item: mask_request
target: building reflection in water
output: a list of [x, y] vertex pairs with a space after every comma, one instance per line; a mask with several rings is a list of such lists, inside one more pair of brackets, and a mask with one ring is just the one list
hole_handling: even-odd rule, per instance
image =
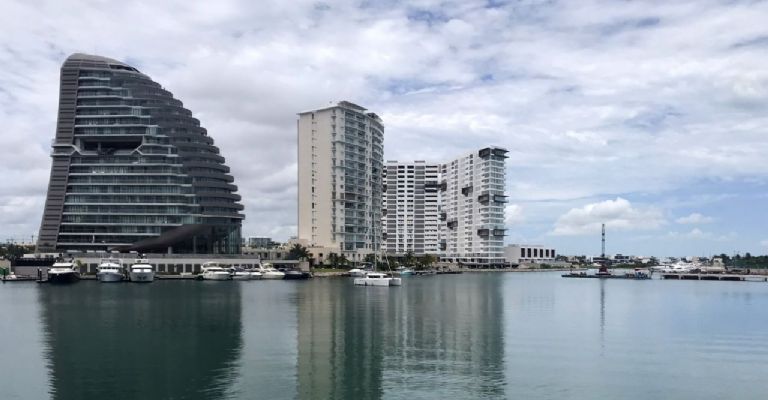
[[210, 282], [157, 282], [150, 284], [100, 284], [96, 282], [82, 282], [71, 286], [46, 285], [38, 291], [52, 394], [53, 399], [148, 399], [152, 398], [215, 399], [225, 397], [237, 372], [233, 365], [238, 360], [242, 344], [241, 331], [241, 300], [239, 286]]
[[413, 398], [504, 398], [503, 300], [498, 274], [472, 275], [467, 277], [457, 276], [420, 277], [410, 278], [399, 288], [354, 287], [351, 283], [332, 280], [317, 282], [299, 294], [298, 363], [299, 398], [339, 398], [376, 399], [384, 397]]

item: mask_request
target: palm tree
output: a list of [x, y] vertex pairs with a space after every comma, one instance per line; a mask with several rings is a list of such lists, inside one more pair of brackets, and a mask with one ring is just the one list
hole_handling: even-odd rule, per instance
[[331, 254], [330, 252], [326, 260], [330, 265], [328, 266], [332, 267], [336, 267], [336, 266], [339, 262], [339, 256], [335, 253], [332, 252]]
[[309, 252], [307, 248], [297, 243], [290, 249], [288, 255], [289, 259], [298, 260], [307, 260], [311, 258], [311, 254]]
[[415, 259], [414, 255], [412, 251], [409, 251], [405, 254], [404, 259], [404, 263], [409, 267], [414, 264]]
[[371, 253], [369, 254], [367, 254], [364, 259], [364, 262], [369, 263], [373, 263], [375, 260], [375, 254]]
[[338, 264], [340, 264], [342, 266], [347, 266], [348, 262], [348, 260], [344, 254], [342, 254], [338, 259]]

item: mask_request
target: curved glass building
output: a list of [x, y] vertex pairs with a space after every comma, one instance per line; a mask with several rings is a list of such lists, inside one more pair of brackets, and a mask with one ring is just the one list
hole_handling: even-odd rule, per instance
[[240, 252], [240, 235], [243, 207], [224, 158], [197, 119], [169, 92], [133, 67], [121, 62], [100, 56], [73, 54], [64, 63], [61, 70], [59, 106], [56, 136], [53, 142], [52, 168], [38, 243], [38, 251], [107, 250], [188, 253], [211, 253], [232, 254]]

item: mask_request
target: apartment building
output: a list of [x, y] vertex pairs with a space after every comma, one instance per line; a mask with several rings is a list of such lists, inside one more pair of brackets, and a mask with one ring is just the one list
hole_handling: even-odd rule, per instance
[[383, 150], [384, 127], [380, 117], [360, 106], [345, 100], [328, 107], [300, 113], [298, 120], [298, 236], [315, 246], [336, 248], [350, 259], [356, 261], [362, 260], [365, 254], [380, 251], [382, 233], [381, 228]]
[[441, 170], [441, 231], [440, 244], [442, 260], [474, 267], [500, 267], [506, 265], [503, 244], [505, 234], [504, 219], [504, 208], [507, 201], [505, 193], [505, 161], [508, 151], [499, 147], [488, 147], [457, 158], [442, 165]]
[[440, 228], [439, 213], [439, 185], [440, 165], [436, 163], [428, 163], [424, 161], [416, 161], [408, 163], [402, 163], [395, 161], [387, 161], [383, 174], [384, 188], [382, 227], [384, 231], [383, 242], [383, 248], [386, 253], [394, 255], [403, 255], [410, 252], [417, 256], [428, 254], [439, 254], [439, 232]]

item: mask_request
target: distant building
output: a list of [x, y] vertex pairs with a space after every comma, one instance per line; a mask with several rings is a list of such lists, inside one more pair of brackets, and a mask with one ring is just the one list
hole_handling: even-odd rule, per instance
[[384, 126], [381, 119], [375, 114], [356, 104], [344, 101], [328, 107], [300, 113], [298, 120], [298, 236], [315, 246], [337, 249], [352, 261], [363, 261], [365, 254], [373, 252], [378, 253], [381, 245], [381, 226], [383, 147]]
[[53, 161], [38, 242], [38, 250], [44, 252], [132, 250], [143, 252], [236, 254], [240, 252], [241, 238], [242, 204], [228, 166], [206, 130], [183, 104], [159, 84], [130, 65], [111, 59], [94, 55], [74, 54], [67, 58], [61, 69], [57, 126], [52, 155]]
[[268, 237], [248, 237], [245, 243], [247, 247], [254, 248], [269, 248], [276, 247], [278, 244]]
[[472, 267], [505, 267], [506, 263], [503, 246], [505, 233], [504, 218], [504, 209], [507, 201], [505, 193], [505, 161], [508, 151], [499, 147], [488, 147], [465, 155], [442, 165], [441, 200], [441, 219], [444, 219], [441, 230], [441, 238], [442, 260], [451, 263], [459, 263]]
[[556, 257], [556, 250], [553, 248], [541, 245], [512, 244], [507, 246], [504, 251], [506, 260], [512, 264], [543, 263], [554, 262]]
[[634, 258], [631, 256], [624, 255], [620, 254], [617, 254], [613, 256], [612, 261], [613, 263], [618, 264], [625, 264], [632, 263]]
[[384, 170], [384, 184], [385, 192], [383, 202], [383, 215], [382, 224], [384, 233], [383, 242], [384, 251], [390, 254], [403, 255], [410, 252], [418, 256], [426, 254], [432, 254], [436, 255], [440, 252], [439, 243], [440, 222], [439, 217], [439, 186], [440, 164], [432, 164], [421, 161], [416, 161], [409, 163], [400, 163], [396, 161], [388, 161]]

